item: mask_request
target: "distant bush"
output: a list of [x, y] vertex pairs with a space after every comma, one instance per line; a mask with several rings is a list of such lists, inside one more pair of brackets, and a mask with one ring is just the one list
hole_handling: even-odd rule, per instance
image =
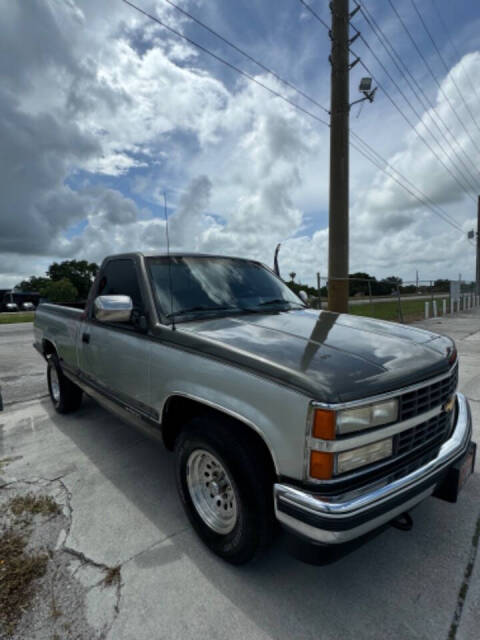
[[59, 280], [49, 282], [40, 292], [41, 296], [48, 299], [50, 302], [59, 303], [64, 303], [76, 301], [78, 294], [78, 289], [72, 284], [70, 280], [66, 278], [63, 278]]

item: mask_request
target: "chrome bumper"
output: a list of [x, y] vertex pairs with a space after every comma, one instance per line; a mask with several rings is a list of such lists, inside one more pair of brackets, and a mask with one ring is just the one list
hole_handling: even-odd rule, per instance
[[314, 542], [326, 544], [340, 544], [361, 536], [389, 521], [408, 510], [433, 493], [434, 489], [446, 470], [466, 453], [470, 442], [472, 427], [470, 408], [467, 400], [461, 393], [457, 393], [457, 421], [452, 435], [442, 446], [436, 458], [408, 475], [391, 482], [384, 480], [382, 487], [377, 484], [355, 495], [327, 498], [287, 485], [278, 483], [274, 484], [274, 501], [276, 517], [286, 528]]

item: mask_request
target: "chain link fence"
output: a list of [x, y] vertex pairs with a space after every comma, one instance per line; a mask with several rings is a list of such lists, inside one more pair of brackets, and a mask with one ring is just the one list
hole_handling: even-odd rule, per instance
[[[447, 279], [404, 281], [397, 279], [378, 280], [374, 278], [350, 277], [342, 280], [347, 280], [349, 289], [349, 313], [400, 322], [410, 322], [430, 317], [437, 317], [469, 310], [480, 305], [480, 300], [475, 281], [452, 281]], [[318, 309], [326, 309], [328, 296], [328, 279], [317, 275], [317, 287], [308, 287], [307, 292], [311, 306]], [[299, 289], [305, 289], [300, 285], [295, 286]]]

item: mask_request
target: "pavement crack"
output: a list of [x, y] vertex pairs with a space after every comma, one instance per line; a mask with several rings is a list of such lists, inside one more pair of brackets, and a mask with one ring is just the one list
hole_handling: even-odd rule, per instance
[[[114, 624], [120, 612], [120, 605], [123, 585], [121, 574], [122, 564], [112, 567], [104, 563], [96, 561], [67, 544], [72, 527], [74, 510], [72, 504], [72, 493], [63, 479], [64, 473], [52, 478], [38, 477], [27, 479], [12, 479], [0, 485], [0, 489], [15, 486], [36, 486], [44, 488], [55, 484], [63, 495], [58, 502], [64, 506], [63, 513], [66, 520], [66, 524], [62, 543], [58, 545], [57, 551], [72, 556], [81, 562], [72, 574], [72, 578], [83, 567], [88, 566], [93, 567], [101, 572], [101, 576], [96, 582], [86, 589], [87, 591], [100, 586], [104, 588], [115, 587], [115, 598], [113, 608], [114, 613], [108, 624], [103, 629], [97, 640], [105, 640]], [[42, 527], [53, 518], [50, 518], [41, 523]], [[47, 627], [52, 621], [48, 621], [43, 627]], [[52, 582], [52, 595], [54, 587]]]
[[457, 602], [448, 636], [448, 640], [455, 640], [467, 594], [476, 559], [480, 537], [480, 514], [476, 521], [475, 529], [472, 538], [471, 546], [466, 568], [465, 568], [463, 581], [460, 587], [457, 598]]
[[[63, 542], [61, 546], [62, 551], [80, 560], [80, 566], [76, 569], [74, 573], [80, 568], [86, 565], [92, 566], [104, 572], [104, 577], [93, 587], [103, 583], [104, 587], [115, 586], [116, 594], [114, 608], [114, 614], [110, 623], [104, 630], [100, 636], [99, 640], [106, 638], [114, 624], [119, 614], [123, 583], [122, 582], [121, 573], [122, 563], [113, 568], [104, 563], [98, 562], [90, 558], [83, 553], [67, 545], [66, 542], [69, 538], [73, 521], [73, 516], [74, 510], [72, 504], [72, 493], [63, 480], [58, 477], [58, 481], [61, 485], [64, 491], [66, 499], [65, 504], [68, 512], [66, 534]], [[112, 580], [108, 579], [112, 574], [116, 577]]]

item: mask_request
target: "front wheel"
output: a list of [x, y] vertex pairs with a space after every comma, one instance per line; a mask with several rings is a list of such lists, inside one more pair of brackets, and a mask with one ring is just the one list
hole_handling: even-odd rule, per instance
[[47, 378], [49, 393], [56, 412], [63, 414], [72, 412], [79, 408], [82, 400], [82, 390], [65, 376], [62, 371], [56, 355], [52, 355], [48, 360], [47, 367]]
[[188, 517], [197, 533], [206, 545], [215, 553], [232, 564], [242, 564], [247, 562], [270, 541], [273, 527], [272, 486], [265, 464], [252, 442], [241, 434], [232, 434], [232, 424], [228, 428], [205, 417], [199, 417], [192, 420], [182, 432], [177, 440], [175, 449], [177, 486]]

